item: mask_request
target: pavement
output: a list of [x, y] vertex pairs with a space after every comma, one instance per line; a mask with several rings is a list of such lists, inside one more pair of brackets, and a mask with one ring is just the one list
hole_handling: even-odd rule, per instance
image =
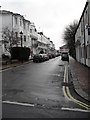
[[[74, 59], [71, 57], [70, 56], [69, 65], [69, 69], [72, 81], [76, 92], [82, 97], [86, 100], [90, 101], [90, 68], [86, 67], [78, 62]], [[23, 64], [22, 62], [19, 62], [17, 61], [11, 64], [4, 65], [3, 64], [2, 69], [4, 69], [17, 66], [19, 65], [26, 64], [32, 61], [32, 59], [30, 59], [30, 60], [26, 62], [24, 60]]]
[[30, 61], [23, 61], [23, 62], [16, 60], [13, 61], [11, 65], [11, 63], [3, 64], [2, 67], [0, 67], [2, 70], [13, 67], [19, 66], [25, 64], [27, 64], [33, 60], [31, 59], [28, 60]]
[[82, 97], [86, 100], [88, 100], [90, 103], [90, 68], [88, 67], [86, 67], [71, 57], [70, 56], [69, 69], [72, 79], [73, 84], [76, 92]]

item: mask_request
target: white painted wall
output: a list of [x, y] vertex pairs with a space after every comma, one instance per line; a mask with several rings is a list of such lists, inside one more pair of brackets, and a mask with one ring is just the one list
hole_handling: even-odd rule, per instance
[[[82, 47], [84, 46], [84, 31], [85, 33], [85, 46], [88, 47], [86, 46], [90, 44], [90, 36], [88, 34], [88, 26], [90, 26], [90, 1], [84, 13], [84, 16], [82, 18], [76, 33], [75, 37], [75, 41], [76, 43], [78, 39], [79, 40], [81, 44], [80, 47], [81, 47], [80, 49], [78, 45], [77, 47], [76, 45], [76, 59], [80, 62], [84, 64], [85, 64], [85, 58], [84, 58], [81, 56], [79, 55], [81, 55], [80, 53], [81, 51], [79, 50], [83, 48]], [[89, 66], [90, 66], [90, 58], [86, 58], [86, 65]], [[82, 30], [82, 24], [85, 29], [85, 32], [83, 28], [83, 33]], [[86, 50], [87, 54], [88, 54], [87, 48]], [[83, 19], [84, 17], [84, 21]], [[84, 25], [85, 23], [85, 27]]]
[[[19, 41], [18, 46], [21, 46], [21, 42], [20, 33], [22, 30], [23, 34], [22, 38], [23, 40], [23, 47], [26, 46], [27, 47], [31, 47], [31, 43], [30, 32], [30, 21], [28, 21], [24, 19], [24, 17], [19, 14], [15, 14], [8, 11], [7, 11], [4, 13], [0, 14], [0, 17], [2, 17], [2, 23], [3, 29], [6, 27], [8, 27], [10, 31], [13, 31], [18, 33], [18, 39]], [[25, 30], [24, 28], [23, 20], [24, 20], [25, 20], [26, 28]], [[24, 42], [24, 34], [26, 37], [26, 42]], [[4, 46], [2, 44], [3, 48], [3, 52], [5, 52]], [[16, 22], [16, 17], [17, 19], [17, 25]], [[20, 23], [20, 18], [21, 20], [21, 26]]]

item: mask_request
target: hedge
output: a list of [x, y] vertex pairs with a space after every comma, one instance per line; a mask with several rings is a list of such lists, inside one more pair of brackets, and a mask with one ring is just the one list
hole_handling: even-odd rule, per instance
[[28, 60], [30, 55], [30, 48], [24, 47], [15, 47], [11, 48], [11, 59], [25, 60]]

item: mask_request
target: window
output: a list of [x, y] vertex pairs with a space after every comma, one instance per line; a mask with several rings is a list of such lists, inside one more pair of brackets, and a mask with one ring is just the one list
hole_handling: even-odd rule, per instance
[[17, 17], [15, 17], [15, 24], [17, 24]]
[[88, 45], [87, 48], [87, 58], [90, 58], [90, 45]]
[[84, 15], [84, 24], [86, 25], [88, 21], [87, 20], [87, 9]]
[[26, 43], [26, 36], [24, 34], [24, 40]]
[[28, 31], [29, 29], [29, 22], [28, 24]]
[[88, 34], [90, 37], [90, 27], [88, 27]]
[[24, 24], [24, 29], [26, 29], [26, 25], [24, 21], [23, 26]]
[[30, 33], [32, 33], [32, 29], [30, 29]]
[[36, 28], [35, 27], [35, 32], [37, 32]]
[[28, 37], [28, 42], [29, 40], [29, 35]]
[[84, 25], [83, 20], [82, 18], [81, 25], [81, 32], [83, 35], [84, 29]]
[[15, 37], [17, 38], [18, 37], [18, 33], [16, 31], [15, 33]]
[[81, 57], [84, 58], [84, 47], [82, 47], [81, 52]]
[[22, 23], [20, 18], [20, 26], [22, 26]]

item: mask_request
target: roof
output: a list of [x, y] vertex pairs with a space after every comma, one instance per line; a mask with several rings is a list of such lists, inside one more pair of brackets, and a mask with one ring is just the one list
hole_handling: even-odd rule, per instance
[[76, 33], [79, 26], [83, 17], [87, 7], [89, 3], [90, 2], [86, 2], [84, 9], [81, 16], [77, 27], [75, 33]]
[[68, 49], [68, 47], [66, 43], [65, 45], [61, 46], [60, 49]]
[[0, 10], [0, 13], [3, 14], [11, 14], [16, 16], [20, 16], [26, 21], [32, 23], [30, 21], [25, 19], [24, 16], [17, 13], [15, 13], [5, 10]]

